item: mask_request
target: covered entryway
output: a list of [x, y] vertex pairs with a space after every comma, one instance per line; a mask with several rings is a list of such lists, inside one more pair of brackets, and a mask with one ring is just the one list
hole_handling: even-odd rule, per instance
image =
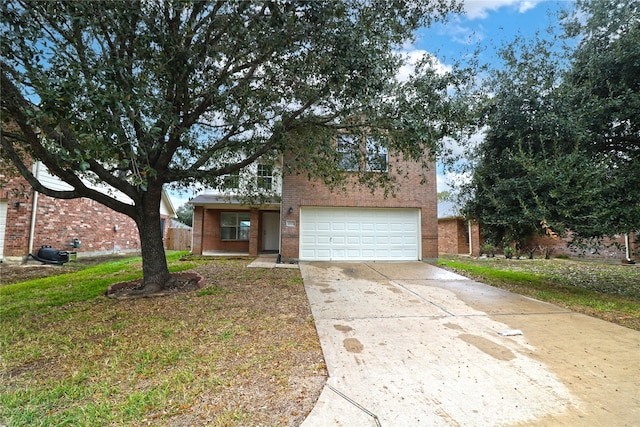
[[300, 236], [299, 259], [307, 261], [359, 261], [363, 260], [380, 261], [397, 261], [420, 260], [420, 210], [411, 208], [300, 207]]
[[279, 238], [280, 216], [279, 212], [264, 211], [262, 214], [262, 251], [278, 251], [279, 247]]

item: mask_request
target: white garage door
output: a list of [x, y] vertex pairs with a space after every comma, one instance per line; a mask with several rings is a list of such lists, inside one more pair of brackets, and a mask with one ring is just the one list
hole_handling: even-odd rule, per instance
[[420, 251], [420, 213], [418, 209], [330, 208], [302, 207], [300, 214], [300, 259], [310, 261], [408, 260], [418, 260]]

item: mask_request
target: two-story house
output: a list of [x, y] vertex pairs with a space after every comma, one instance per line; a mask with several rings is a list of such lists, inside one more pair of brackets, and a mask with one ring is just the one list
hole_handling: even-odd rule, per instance
[[[382, 188], [372, 191], [353, 177], [347, 181], [346, 190], [332, 190], [319, 180], [310, 180], [307, 175], [281, 172], [284, 168], [257, 163], [240, 174], [223, 177], [228, 181], [227, 191], [213, 191], [201, 194], [189, 202], [194, 206], [193, 239], [192, 250], [194, 254], [207, 254], [231, 252], [256, 256], [262, 252], [279, 253], [283, 261], [396, 261], [413, 260], [436, 261], [438, 253], [438, 241], [436, 171], [433, 163], [426, 170], [420, 162], [405, 160], [403, 156], [377, 147], [374, 152], [366, 153], [363, 160], [354, 156], [344, 155], [341, 166], [346, 172], [366, 168], [366, 173], [386, 173], [398, 181], [394, 191], [386, 197]], [[250, 204], [235, 196], [232, 189], [242, 180], [249, 180], [260, 189], [273, 189], [274, 196], [259, 203]]]

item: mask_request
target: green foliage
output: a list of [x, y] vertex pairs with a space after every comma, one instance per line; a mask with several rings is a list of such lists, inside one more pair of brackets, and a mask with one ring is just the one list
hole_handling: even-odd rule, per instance
[[495, 256], [496, 248], [493, 244], [484, 242], [481, 246], [480, 248], [480, 252], [481, 256], [483, 254], [488, 256], [493, 257]]
[[536, 233], [545, 233], [540, 222], [544, 220], [560, 236], [572, 230], [575, 246], [640, 228], [640, 133], [638, 117], [640, 113], [640, 12], [636, 1], [590, 1], [578, 2], [573, 18], [565, 17], [564, 25], [567, 44], [560, 50], [558, 41], [540, 36], [533, 40], [517, 39], [501, 51], [505, 67], [493, 73], [486, 89], [494, 95], [486, 102], [483, 124], [487, 126], [486, 138], [474, 154], [475, 168], [471, 184], [465, 189], [469, 201], [463, 211], [483, 224], [485, 236], [495, 241], [507, 240], [522, 243]]
[[[468, 81], [463, 74], [441, 72], [432, 58], [426, 58], [408, 80], [400, 82], [395, 77], [406, 60], [399, 52], [402, 45], [412, 40], [414, 31], [460, 9], [455, 1], [367, 2], [352, 0], [273, 2], [156, 1], [78, 2], [34, 2], [23, 0], [6, 0], [1, 4], [2, 118], [2, 151], [19, 169], [37, 191], [58, 198], [88, 197], [133, 218], [139, 226], [146, 282], [167, 280], [158, 214], [163, 186], [221, 185], [222, 177], [236, 172], [257, 161], [272, 162], [287, 151], [287, 170], [315, 176], [335, 187], [347, 176], [341, 170], [333, 141], [340, 132], [383, 136], [385, 147], [426, 163], [441, 151], [441, 138], [455, 135], [468, 118], [466, 104], [453, 95]], [[25, 164], [18, 147], [26, 147], [30, 155], [42, 161], [50, 171], [72, 186], [71, 190], [55, 191], [38, 182]], [[387, 175], [361, 172], [359, 179], [372, 186], [392, 186]], [[93, 190], [88, 182], [98, 182], [129, 197], [134, 204], [122, 202], [110, 193]], [[266, 195], [255, 187], [257, 197]]]
[[505, 246], [503, 249], [503, 253], [505, 256], [505, 258], [510, 259], [512, 258], [515, 252], [515, 249], [511, 246]]
[[438, 202], [449, 201], [451, 201], [453, 197], [449, 191], [444, 191], [442, 192], [438, 192], [437, 194], [437, 198]]
[[185, 203], [177, 209], [176, 213], [178, 221], [188, 226], [192, 226], [193, 216], [193, 207], [190, 203]]

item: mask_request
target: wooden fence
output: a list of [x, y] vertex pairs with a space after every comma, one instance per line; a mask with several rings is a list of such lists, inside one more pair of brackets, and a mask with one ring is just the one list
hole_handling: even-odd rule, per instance
[[192, 230], [189, 228], [169, 228], [167, 234], [166, 249], [171, 250], [191, 250], [192, 236]]

